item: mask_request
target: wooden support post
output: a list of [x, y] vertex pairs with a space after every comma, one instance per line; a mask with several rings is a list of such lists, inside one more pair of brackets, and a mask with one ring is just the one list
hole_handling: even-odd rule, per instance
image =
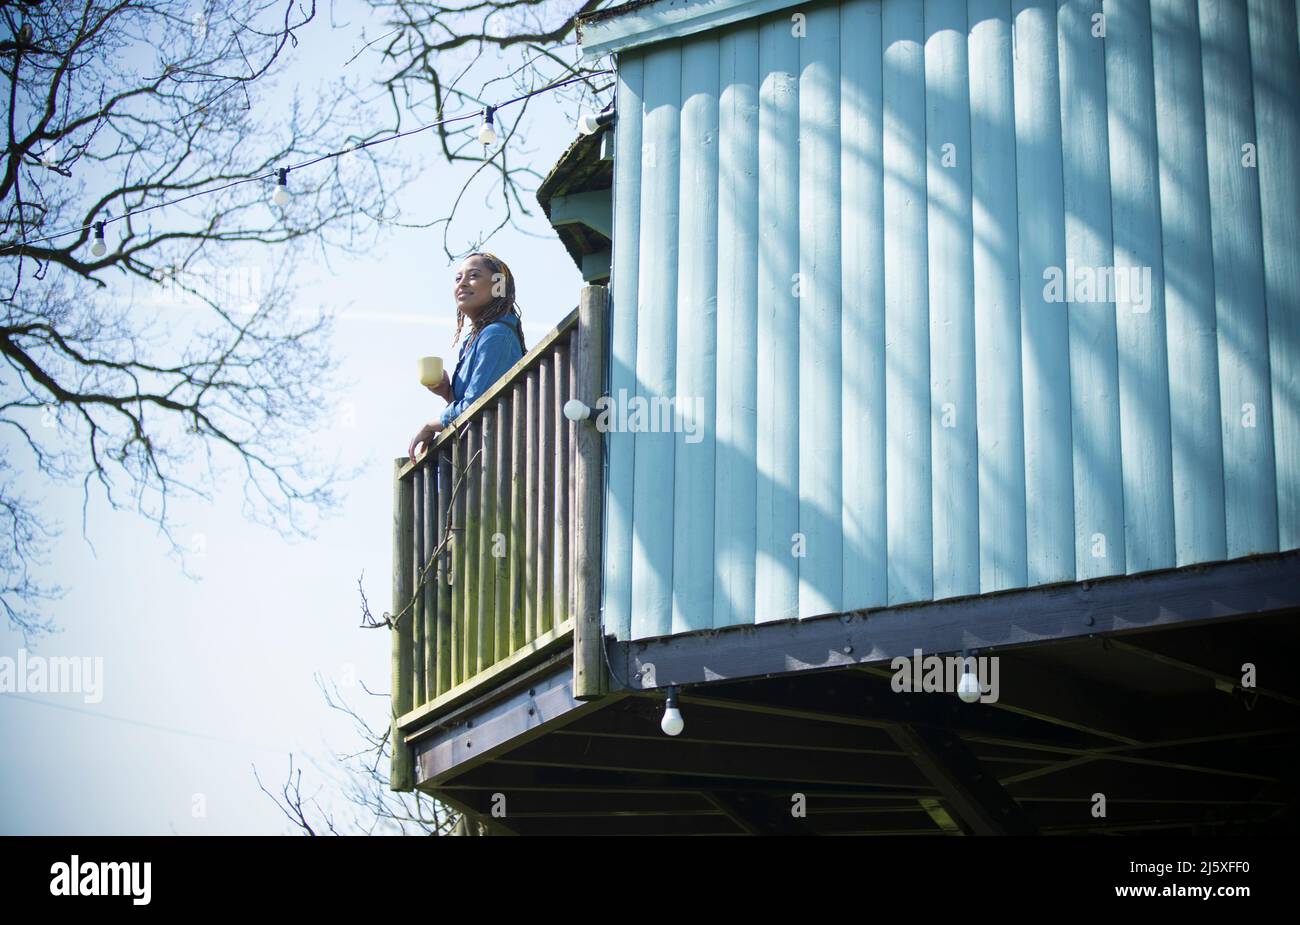
[[[405, 742], [398, 725], [398, 718], [412, 709], [412, 659], [413, 653], [412, 618], [409, 612], [390, 630], [392, 646], [392, 678], [390, 743], [391, 751], [390, 791], [409, 792], [414, 788], [414, 764], [412, 751]], [[392, 614], [396, 616], [409, 602], [412, 591], [411, 579], [414, 547], [412, 541], [413, 519], [413, 493], [411, 481], [402, 481], [400, 474], [406, 459], [397, 458], [394, 465], [393, 544], [394, 565]]]
[[580, 700], [597, 699], [609, 691], [600, 608], [601, 586], [601, 542], [603, 490], [602, 466], [603, 436], [596, 428], [596, 405], [604, 386], [607, 303], [607, 289], [600, 286], [587, 286], [581, 290], [577, 335], [571, 359], [576, 371], [577, 398], [593, 409], [592, 417], [573, 425], [576, 453], [574, 530], [576, 534], [573, 582], [575, 587], [573, 697]]

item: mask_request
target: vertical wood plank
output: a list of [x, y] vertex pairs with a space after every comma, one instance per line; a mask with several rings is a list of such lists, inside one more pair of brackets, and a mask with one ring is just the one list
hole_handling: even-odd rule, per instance
[[[643, 57], [636, 49], [620, 54], [616, 77], [615, 103], [618, 116], [614, 140], [615, 148], [613, 200], [615, 246], [612, 252], [609, 387], [613, 408], [626, 408], [639, 389], [636, 374], [642, 186], [643, 108]], [[604, 617], [606, 628], [622, 641], [631, 636], [631, 585], [635, 444], [634, 436], [620, 427], [607, 430], [608, 476], [604, 531]]]
[[420, 559], [422, 571], [426, 577], [422, 594], [424, 618], [424, 636], [423, 647], [424, 675], [423, 701], [427, 702], [436, 696], [437, 678], [437, 617], [436, 612], [437, 582], [436, 565], [431, 565], [432, 554], [436, 544], [438, 494], [437, 485], [436, 458], [431, 452], [418, 472], [424, 483], [424, 498], [422, 524], [423, 546]]
[[971, 0], [969, 37], [973, 291], [977, 407], [980, 570], [979, 590], [984, 593], [1025, 586], [1027, 578], [1025, 484], [1016, 149], [1011, 16], [1009, 0]]
[[756, 326], [758, 247], [758, 29], [754, 23], [727, 31], [719, 37], [718, 221], [716, 418], [714, 542], [716, 560], [712, 626], [719, 627], [752, 622], [755, 614], [755, 548], [757, 475], [756, 432], [757, 359]]
[[495, 531], [500, 539], [500, 549], [494, 549], [493, 565], [494, 577], [494, 650], [498, 661], [511, 653], [512, 613], [510, 579], [513, 536], [511, 524], [513, 478], [512, 445], [514, 441], [513, 408], [514, 389], [504, 391], [497, 403], [497, 447], [495, 491]]
[[795, 618], [798, 614], [798, 570], [793, 547], [799, 527], [798, 479], [799, 345], [798, 301], [794, 288], [798, 266], [798, 225], [790, 219], [798, 213], [798, 95], [799, 39], [792, 36], [789, 19], [776, 16], [759, 24], [759, 196], [759, 281], [757, 311], [758, 388], [757, 393], [757, 477], [755, 622]]
[[495, 432], [496, 416], [494, 407], [490, 406], [479, 412], [476, 427], [480, 434], [480, 462], [476, 479], [479, 484], [479, 518], [477, 602], [477, 670], [481, 672], [496, 662], [495, 645], [495, 617], [496, 551], [498, 547], [495, 530], [496, 470], [497, 458]]
[[1123, 486], [1120, 437], [1116, 319], [1106, 272], [1113, 264], [1109, 181], [1105, 55], [1102, 38], [1093, 34], [1095, 5], [1091, 0], [1069, 0], [1058, 5], [1058, 34], [1065, 221], [1066, 263], [1055, 271], [1056, 300], [1067, 305], [1074, 498], [1074, 573], [1079, 580], [1125, 572]]
[[1118, 349], [1119, 398], [1123, 478], [1126, 571], [1132, 573], [1175, 566], [1174, 513], [1168, 366], [1159, 195], [1159, 174], [1150, 13], [1148, 0], [1106, 1], [1104, 8], [1107, 26], [1105, 46], [1115, 272], [1117, 281], [1128, 276], [1129, 292], [1121, 291], [1115, 305]]
[[526, 442], [528, 433], [526, 373], [523, 381], [515, 384], [511, 390], [512, 431], [511, 448], [511, 509], [509, 552], [509, 567], [510, 651], [514, 651], [524, 644], [528, 634], [528, 626], [526, 604], [526, 573], [528, 505], [527, 492], [528, 451]]
[[883, 141], [881, 5], [873, 0], [850, 0], [841, 6], [841, 187], [844, 206], [841, 211], [842, 329], [841, 365], [843, 386], [841, 444], [843, 448], [842, 492], [843, 602], [846, 609], [880, 606], [886, 602], [886, 546], [885, 397], [883, 165], [879, 155]]
[[572, 485], [573, 473], [569, 466], [570, 423], [563, 413], [563, 406], [573, 393], [569, 389], [570, 372], [569, 367], [570, 359], [567, 339], [557, 344], [552, 359], [555, 386], [552, 416], [555, 422], [556, 436], [554, 471], [554, 507], [552, 588], [553, 592], [553, 620], [557, 625], [569, 616], [569, 575], [570, 571], [569, 542], [572, 515], [569, 501]]
[[926, 192], [927, 196], [929, 335], [929, 423], [931, 440], [934, 598], [978, 593], [980, 580], [976, 360], [974, 323], [970, 108], [966, 0], [933, 0], [925, 5]]
[[412, 564], [412, 608], [409, 615], [412, 629], [412, 661], [413, 669], [411, 682], [413, 707], [423, 703], [425, 677], [424, 668], [426, 647], [425, 642], [425, 595], [420, 581], [425, 561], [425, 541], [426, 513], [425, 490], [422, 469], [418, 467], [407, 476], [412, 488], [413, 502], [413, 516], [412, 533], [409, 540], [413, 547]]
[[[397, 626], [390, 630], [392, 647], [391, 712], [390, 742], [391, 746], [390, 790], [401, 792], [412, 790], [414, 785], [414, 766], [413, 753], [403, 738], [397, 723], [398, 718], [413, 709], [412, 684], [412, 620], [408, 617], [397, 620]], [[394, 462], [393, 541], [393, 591], [392, 614], [399, 614], [410, 599], [413, 550], [411, 539], [413, 527], [413, 489], [410, 481], [403, 481], [399, 476], [406, 459], [397, 458]]]
[[[567, 531], [567, 541], [568, 547], [566, 556], [568, 580], [565, 618], [576, 616], [576, 581], [575, 574], [577, 550], [577, 502], [576, 497], [577, 449], [577, 437], [571, 433], [568, 442], [567, 474], [569, 523]], [[570, 333], [568, 340], [569, 354], [567, 396], [578, 397], [576, 353], [579, 336], [576, 330]], [[599, 415], [599, 393], [590, 405], [594, 414]], [[605, 491], [605, 473], [602, 472], [602, 491]], [[607, 309], [608, 314], [608, 287], [606, 287]], [[599, 387], [603, 392], [604, 386], [603, 380]], [[602, 434], [602, 442], [606, 439]]]
[[884, 124], [882, 155], [884, 166], [885, 287], [887, 444], [886, 454], [888, 573], [888, 603], [895, 604], [930, 598], [933, 592], [929, 340], [926, 197], [926, 128], [923, 6], [901, 0], [885, 0], [882, 8]]
[[466, 652], [464, 618], [466, 603], [466, 584], [465, 573], [467, 566], [465, 520], [465, 484], [463, 473], [465, 463], [464, 442], [458, 434], [452, 441], [451, 465], [453, 554], [450, 580], [451, 586], [450, 618], [451, 640], [451, 685], [456, 686], [465, 679]]
[[1215, 328], [1214, 279], [1199, 27], [1195, 6], [1180, 0], [1151, 0], [1155, 104], [1159, 161], [1159, 198], [1168, 356], [1176, 359], [1168, 365], [1176, 565], [1222, 560], [1227, 557], [1220, 401], [1217, 386], [1219, 375]]
[[[451, 570], [455, 546], [453, 541], [445, 549], [437, 565], [438, 574], [436, 600], [437, 630], [437, 693], [441, 694], [450, 689], [453, 683], [453, 660], [452, 655], [453, 621]], [[438, 543], [442, 543], [445, 537], [451, 535], [450, 518], [453, 512], [451, 503], [452, 479], [451, 451], [444, 447], [438, 453], [436, 461], [438, 486]]]
[[841, 444], [842, 382], [839, 343], [841, 331], [840, 123], [840, 26], [838, 5], [822, 4], [807, 10], [806, 34], [799, 42], [799, 310], [798, 392], [805, 398], [794, 423], [798, 436], [799, 531], [805, 543], [798, 564], [798, 613], [801, 619], [842, 610], [843, 550], [840, 513], [842, 506]]
[[1300, 258], [1300, 183], [1297, 179], [1296, 160], [1300, 145], [1300, 56], [1291, 38], [1297, 33], [1297, 9], [1288, 4], [1251, 0], [1248, 5], [1261, 207], [1262, 233], [1276, 468], [1279, 550], [1300, 548]]
[[1277, 550], [1278, 532], [1271, 389], [1268, 373], [1269, 353], [1264, 289], [1262, 227], [1257, 168], [1243, 163], [1243, 145], [1256, 143], [1249, 59], [1247, 12], [1240, 0], [1204, 0], [1198, 5], [1202, 45], [1207, 149], [1223, 438], [1227, 549], [1229, 558]]
[[1021, 319], [1026, 497], [1027, 578], [1030, 586], [1074, 579], [1075, 561], [1070, 376], [1067, 313], [1064, 303], [1045, 299], [1044, 282], [1051, 267], [1065, 269], [1061, 127], [1057, 43], [1056, 4], [1052, 0], [1014, 0], [1014, 101], [1017, 147], [1018, 228], [1020, 245]]
[[[636, 358], [637, 398], [646, 402], [652, 419], [674, 393], [677, 297], [679, 120], [681, 80], [681, 55], [678, 43], [666, 43], [646, 51], [643, 131], [640, 251], [642, 263], [638, 272], [638, 292]], [[632, 537], [632, 637], [664, 635], [671, 629], [673, 514], [673, 435], [653, 427], [643, 414], [634, 438], [634, 499], [637, 525]]]
[[539, 429], [538, 414], [538, 387], [537, 370], [534, 366], [525, 373], [525, 489], [523, 571], [524, 580], [522, 590], [524, 609], [524, 642], [530, 641], [538, 635], [540, 623], [538, 611], [536, 590], [538, 581], [537, 568], [538, 470]]
[[464, 605], [462, 620], [464, 644], [464, 679], [472, 678], [479, 670], [479, 633], [478, 629], [479, 603], [479, 576], [481, 557], [480, 537], [481, 527], [481, 459], [477, 455], [481, 445], [481, 432], [479, 420], [473, 420], [463, 425], [464, 463], [465, 524]]
[[717, 356], [716, 330], [718, 162], [717, 158], [719, 57], [717, 43], [710, 37], [698, 37], [683, 48], [679, 155], [680, 161], [677, 290], [683, 297], [678, 299], [675, 346], [676, 384], [669, 394], [673, 451], [673, 496], [671, 632], [683, 632], [709, 628], [713, 621], [715, 403]]
[[537, 365], [538, 385], [538, 464], [536, 575], [535, 599], [539, 634], [547, 632], [553, 627], [553, 599], [552, 594], [555, 484], [554, 467], [556, 428], [554, 413], [554, 370], [550, 363], [544, 360]]

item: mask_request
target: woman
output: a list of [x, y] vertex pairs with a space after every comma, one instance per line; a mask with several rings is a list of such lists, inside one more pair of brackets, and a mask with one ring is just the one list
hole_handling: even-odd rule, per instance
[[518, 361], [526, 352], [520, 312], [515, 302], [515, 281], [507, 265], [499, 258], [487, 252], [478, 252], [467, 257], [456, 274], [453, 292], [457, 310], [457, 323], [453, 345], [459, 340], [465, 320], [469, 319], [472, 328], [468, 337], [461, 345], [454, 375], [449, 378], [445, 368], [441, 383], [428, 389], [450, 403], [438, 419], [423, 426], [411, 442], [407, 455], [414, 461], [417, 455], [427, 450], [438, 433], [445, 428]]

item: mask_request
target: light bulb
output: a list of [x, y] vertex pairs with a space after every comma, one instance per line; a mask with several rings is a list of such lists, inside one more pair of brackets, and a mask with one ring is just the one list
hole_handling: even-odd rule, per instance
[[478, 135], [478, 139], [481, 144], [486, 147], [493, 145], [497, 138], [493, 123], [494, 117], [494, 111], [493, 107], [487, 107], [484, 111], [484, 120], [479, 129]]
[[661, 721], [661, 731], [670, 736], [680, 735], [684, 728], [684, 721], [678, 706], [677, 687], [669, 687], [666, 702], [666, 708]]
[[980, 684], [974, 673], [968, 671], [963, 674], [958, 686], [957, 692], [960, 699], [966, 703], [973, 703], [979, 700], [982, 693]]
[[666, 709], [661, 722], [661, 728], [664, 733], [670, 736], [675, 736], [680, 734], [684, 728], [684, 722], [679, 709], [675, 707]]
[[586, 112], [579, 119], [577, 125], [579, 131], [586, 135], [591, 135], [596, 133], [604, 126], [613, 121], [615, 114], [611, 107], [598, 113]]
[[287, 176], [288, 170], [285, 168], [281, 168], [278, 173], [277, 185], [272, 198], [274, 203], [279, 206], [285, 206], [290, 200], [290, 195], [287, 189]]
[[566, 418], [574, 422], [579, 422], [588, 419], [591, 413], [591, 408], [584, 403], [577, 399], [571, 399], [563, 405], [563, 412]]
[[94, 241], [91, 247], [91, 254], [97, 257], [103, 256], [107, 250], [104, 238], [104, 233], [103, 222], [96, 222], [94, 225]]

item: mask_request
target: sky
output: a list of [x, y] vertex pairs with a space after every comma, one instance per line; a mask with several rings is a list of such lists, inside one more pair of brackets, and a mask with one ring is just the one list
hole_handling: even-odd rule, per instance
[[[292, 543], [241, 516], [242, 485], [237, 479], [217, 486], [212, 500], [174, 500], [178, 535], [191, 549], [188, 578], [156, 527], [135, 512], [113, 510], [92, 490], [83, 538], [81, 483], [50, 483], [10, 446], [20, 491], [39, 500], [39, 513], [63, 529], [46, 565], [35, 577], [68, 589], [62, 598], [40, 608], [60, 629], [28, 654], [102, 659], [101, 695], [0, 692], [0, 834], [274, 834], [295, 831], [272, 800], [260, 791], [253, 770], [272, 791], [284, 782], [291, 754], [304, 772], [304, 791], [332, 806], [333, 755], [360, 747], [347, 719], [328, 707], [315, 679], [321, 675], [378, 728], [386, 722], [389, 701], [363, 691], [389, 691], [388, 631], [360, 628], [359, 577], [376, 615], [390, 606], [392, 468], [416, 431], [445, 405], [417, 383], [417, 357], [431, 353], [453, 358], [452, 265], [442, 252], [440, 230], [393, 228], [371, 253], [300, 265], [296, 279], [302, 305], [330, 308], [337, 316], [332, 347], [349, 388], [338, 396], [334, 426], [300, 451], [339, 459], [342, 469], [362, 465], [363, 475], [341, 487], [342, 505], [309, 539]], [[521, 233], [508, 226], [487, 242], [513, 269], [529, 345], [560, 321], [577, 303], [583, 280], [537, 206]], [[334, 74], [383, 28], [363, 4], [344, 0], [303, 30], [288, 81], [307, 87]], [[528, 110], [531, 165], [544, 177], [575, 135], [576, 111], [541, 97]], [[433, 155], [402, 199], [404, 218], [419, 222], [445, 215], [464, 175]], [[478, 195], [455, 228], [466, 241], [497, 226], [501, 216]], [[19, 658], [23, 637], [6, 625], [0, 628], [0, 658]], [[476, 66], [485, 78], [521, 63], [488, 54]], [[364, 52], [346, 67], [362, 79], [375, 70], [375, 55]], [[394, 143], [433, 146], [431, 132]]]

